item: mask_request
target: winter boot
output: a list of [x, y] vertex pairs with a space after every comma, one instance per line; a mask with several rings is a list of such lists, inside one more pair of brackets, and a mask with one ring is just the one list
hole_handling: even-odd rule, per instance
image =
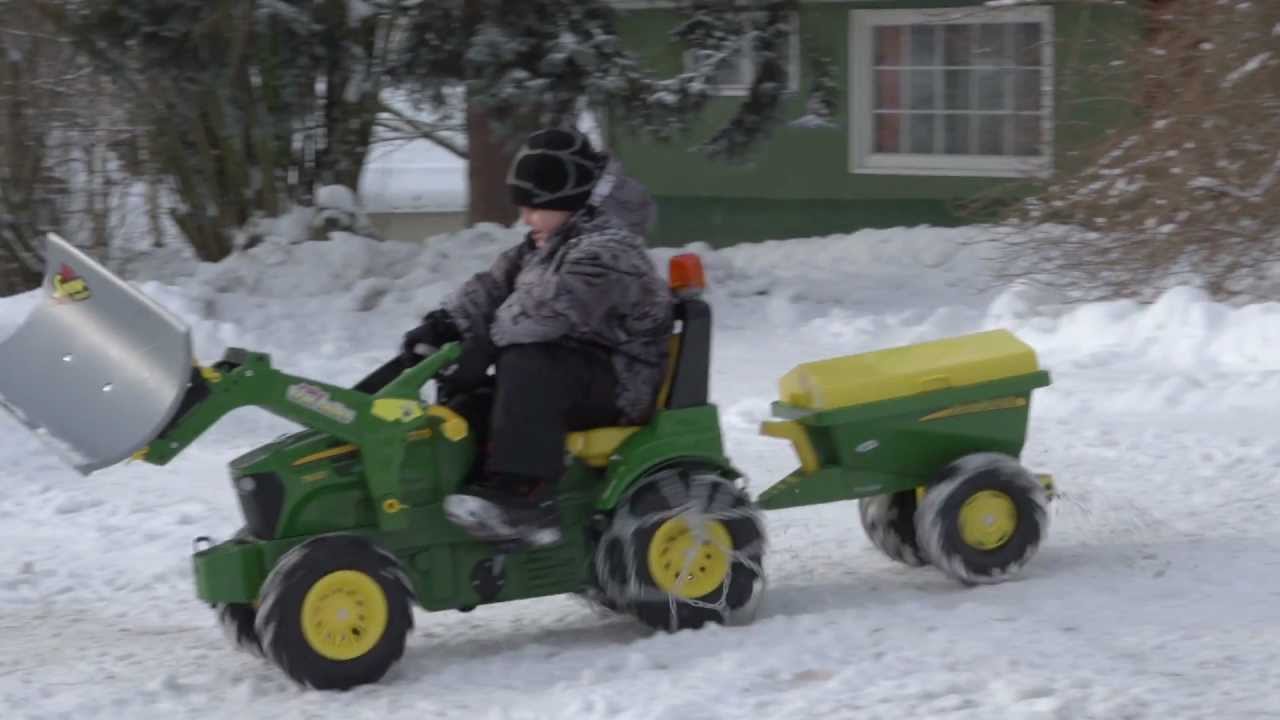
[[443, 506], [447, 518], [474, 538], [487, 542], [515, 542], [534, 547], [553, 545], [562, 539], [559, 514], [551, 484], [535, 478], [501, 473], [488, 475], [486, 482], [470, 485], [445, 498]]

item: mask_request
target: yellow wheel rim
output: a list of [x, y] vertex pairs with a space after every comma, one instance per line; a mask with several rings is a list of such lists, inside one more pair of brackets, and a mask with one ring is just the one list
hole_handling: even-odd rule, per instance
[[388, 622], [388, 601], [382, 588], [372, 577], [360, 571], [342, 570], [326, 575], [313, 585], [304, 598], [301, 611], [302, 629], [305, 640], [316, 653], [330, 660], [345, 661], [363, 656], [374, 648], [385, 632]]
[[648, 553], [648, 568], [656, 586], [663, 591], [684, 599], [698, 598], [709, 594], [721, 586], [729, 574], [732, 539], [723, 523], [713, 520], [705, 521], [701, 527], [702, 533], [695, 532], [683, 517], [674, 517], [661, 524], [649, 544]]
[[994, 550], [1006, 544], [1012, 536], [1017, 526], [1017, 511], [1013, 501], [1007, 494], [993, 490], [984, 490], [973, 494], [961, 507], [959, 515], [959, 528], [962, 540], [968, 545], [979, 550]]

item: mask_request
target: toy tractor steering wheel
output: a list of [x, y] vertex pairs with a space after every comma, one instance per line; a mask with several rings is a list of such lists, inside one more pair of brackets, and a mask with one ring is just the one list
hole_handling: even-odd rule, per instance
[[[418, 344], [414, 349], [417, 358], [411, 358], [403, 354], [397, 354], [350, 388], [356, 391], [371, 394], [376, 394], [405, 372], [414, 369], [435, 358], [445, 348], [438, 348], [425, 344]], [[441, 369], [456, 361], [456, 357], [460, 352], [460, 346], [451, 352], [452, 358], [442, 364], [419, 384], [419, 388], [438, 373]], [[454, 343], [443, 346], [458, 345]]]

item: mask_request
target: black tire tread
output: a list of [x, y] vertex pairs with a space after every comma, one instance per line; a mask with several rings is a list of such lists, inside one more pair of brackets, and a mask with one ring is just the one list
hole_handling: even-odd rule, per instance
[[928, 564], [917, 540], [915, 525], [915, 517], [917, 506], [915, 490], [866, 497], [859, 500], [859, 516], [865, 533], [874, 546], [892, 560], [913, 567], [919, 567]]
[[[344, 690], [359, 685], [377, 682], [403, 655], [408, 633], [413, 628], [411, 584], [393, 555], [361, 537], [337, 534], [316, 537], [294, 548], [281, 557], [262, 586], [255, 627], [265, 655], [297, 683], [313, 688]], [[322, 657], [313, 651], [302, 637], [298, 622], [302, 601], [311, 585], [326, 574], [341, 569], [360, 570], [378, 581], [388, 599], [388, 624], [384, 636], [369, 653], [353, 660], [341, 662]]]
[[[928, 490], [916, 514], [916, 529], [921, 547], [933, 565], [952, 578], [969, 585], [1001, 583], [1017, 575], [1035, 555], [1048, 529], [1048, 496], [1042, 485], [1013, 457], [998, 453], [976, 453], [961, 458], [947, 466]], [[999, 490], [1011, 498], [1018, 513], [1018, 526], [1009, 540], [1000, 548], [984, 551], [969, 547], [961, 540], [958, 523], [959, 511], [965, 500], [975, 493], [987, 489]]]

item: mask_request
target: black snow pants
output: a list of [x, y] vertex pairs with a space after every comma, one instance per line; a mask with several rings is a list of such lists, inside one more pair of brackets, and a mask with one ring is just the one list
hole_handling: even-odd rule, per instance
[[496, 375], [459, 387], [443, 381], [444, 402], [468, 421], [480, 450], [472, 477], [516, 476], [553, 485], [563, 473], [565, 465], [565, 439], [566, 433], [617, 424], [622, 416], [615, 399], [617, 379], [606, 350], [559, 343], [535, 343], [492, 349], [468, 347], [458, 365], [480, 367], [496, 366]]

